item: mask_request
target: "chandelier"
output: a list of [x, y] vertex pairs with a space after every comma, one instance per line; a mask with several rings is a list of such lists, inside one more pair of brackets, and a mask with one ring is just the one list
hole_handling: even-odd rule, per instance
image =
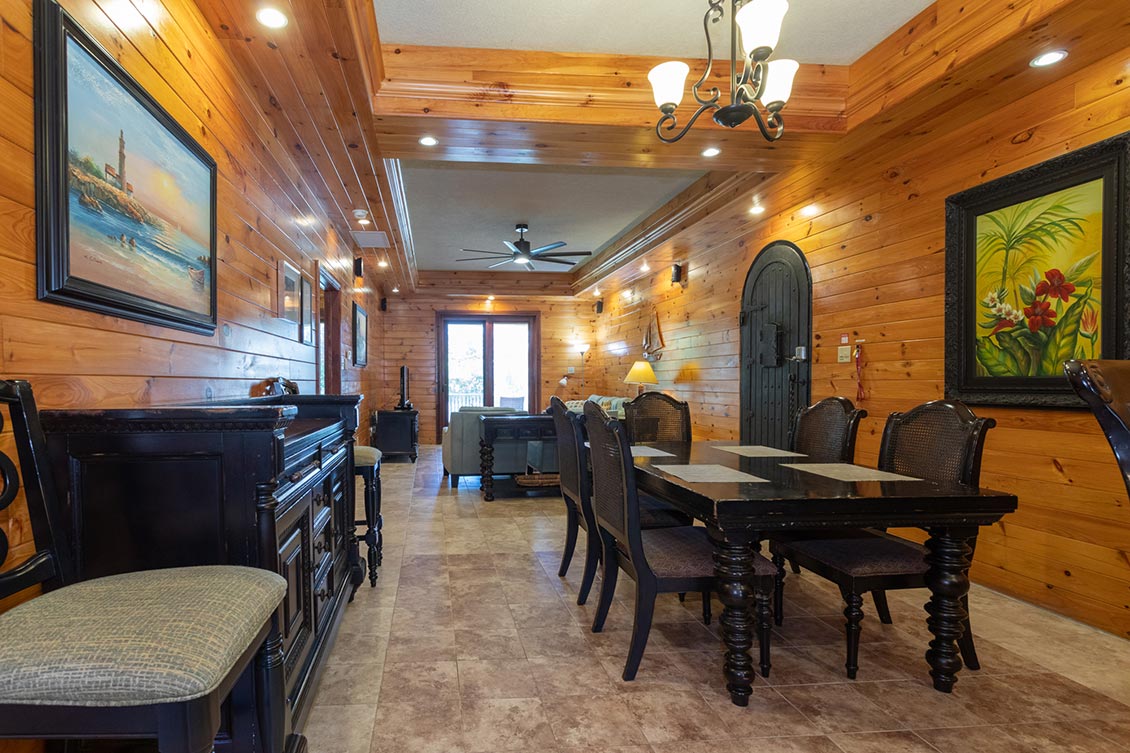
[[[702, 90], [713, 66], [713, 49], [710, 28], [725, 16], [725, 0], [709, 0], [703, 24], [707, 47], [706, 68], [701, 77], [692, 87], [692, 93], [700, 107], [675, 135], [668, 135], [678, 127], [676, 111], [683, 98], [689, 66], [681, 61], [671, 61], [655, 66], [648, 74], [656, 104], [662, 114], [656, 125], [657, 137], [665, 143], [674, 143], [683, 137], [704, 112], [713, 112], [714, 121], [724, 127], [735, 128], [753, 117], [766, 141], [775, 141], [783, 135], [784, 125], [780, 112], [789, 99], [794, 78], [799, 66], [795, 59], [767, 61], [778, 41], [783, 20], [789, 6], [787, 0], [730, 0], [730, 104], [720, 105], [721, 91], [716, 87]], [[765, 112], [764, 116], [757, 104], [760, 100]], [[739, 48], [743, 54], [739, 61]]]

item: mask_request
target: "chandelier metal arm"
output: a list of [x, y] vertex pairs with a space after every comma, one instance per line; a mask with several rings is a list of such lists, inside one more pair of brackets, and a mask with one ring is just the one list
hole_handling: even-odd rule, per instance
[[714, 103], [703, 103], [678, 133], [671, 137], [664, 136], [664, 131], [670, 132], [678, 127], [678, 120], [673, 110], [664, 112], [656, 124], [656, 135], [663, 143], [674, 143], [681, 139], [690, 129], [702, 114], [719, 109], [718, 105]]
[[707, 91], [705, 100], [700, 94], [700, 89], [708, 79], [712, 71], [713, 59], [713, 47], [710, 32], [710, 24], [719, 22], [724, 15], [723, 4], [725, 0], [708, 0], [709, 5], [708, 9], [704, 15], [703, 26], [707, 47], [707, 60], [705, 69], [701, 77], [692, 87], [692, 93], [696, 101], [703, 106], [715, 105], [722, 94], [717, 87], [712, 87]]
[[772, 142], [777, 140], [783, 135], [784, 129], [784, 124], [783, 119], [779, 112], [768, 111], [767, 116], [763, 118], [760, 110], [755, 108], [753, 111], [753, 117], [763, 137], [768, 141]]

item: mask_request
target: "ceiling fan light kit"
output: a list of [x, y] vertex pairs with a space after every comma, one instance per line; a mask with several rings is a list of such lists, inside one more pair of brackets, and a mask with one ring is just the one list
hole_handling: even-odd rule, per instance
[[468, 249], [460, 249], [466, 253], [479, 254], [480, 256], [456, 259], [460, 262], [476, 262], [494, 259], [499, 259], [493, 264], [488, 265], [488, 269], [495, 269], [511, 263], [520, 264], [528, 271], [535, 271], [534, 262], [555, 264], [572, 267], [578, 259], [572, 257], [580, 257], [591, 256], [591, 252], [553, 252], [565, 246], [567, 242], [559, 241], [535, 248], [531, 247], [531, 243], [525, 239], [525, 233], [529, 231], [528, 223], [517, 223], [514, 230], [520, 235], [517, 242], [504, 241], [504, 245], [508, 248], [509, 252]]
[[793, 80], [799, 67], [795, 60], [768, 60], [777, 44], [783, 19], [789, 8], [788, 0], [728, 0], [730, 8], [730, 104], [720, 104], [722, 93], [717, 87], [704, 88], [712, 69], [714, 58], [710, 27], [724, 19], [727, 0], [710, 0], [703, 21], [707, 50], [707, 63], [701, 77], [690, 89], [699, 107], [679, 131], [676, 112], [683, 99], [689, 66], [681, 61], [669, 61], [655, 66], [648, 74], [656, 104], [662, 114], [655, 127], [658, 138], [667, 144], [681, 140], [703, 113], [712, 112], [715, 123], [734, 129], [753, 117], [764, 139], [772, 142], [783, 136], [784, 124], [781, 113], [791, 94]]

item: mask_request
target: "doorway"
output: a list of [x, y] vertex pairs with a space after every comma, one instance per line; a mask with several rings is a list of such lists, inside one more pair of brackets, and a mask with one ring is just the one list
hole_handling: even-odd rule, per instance
[[741, 443], [783, 448], [788, 446], [790, 429], [796, 413], [810, 402], [812, 316], [811, 311], [812, 282], [809, 268], [803, 253], [796, 245], [786, 241], [776, 241], [766, 246], [755, 259], [748, 273], [743, 291], [740, 320], [741, 334]]
[[341, 390], [341, 289], [336, 280], [324, 270], [319, 269], [319, 294], [317, 325], [317, 341], [319, 350], [317, 361], [318, 375], [317, 390], [318, 394], [340, 394]]
[[438, 379], [437, 402], [437, 437], [448, 423], [450, 415], [463, 407], [478, 406], [508, 407], [529, 412], [540, 410], [539, 377], [539, 323], [537, 314], [518, 314], [496, 315], [443, 313], [438, 316], [437, 365]]

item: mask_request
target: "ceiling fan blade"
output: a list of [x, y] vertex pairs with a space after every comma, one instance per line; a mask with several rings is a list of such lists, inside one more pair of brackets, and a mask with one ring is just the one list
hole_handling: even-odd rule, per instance
[[489, 251], [473, 249], [459, 249], [465, 253], [474, 253], [487, 255], [504, 256], [509, 256], [510, 254], [506, 252], [496, 251]]
[[573, 266], [575, 262], [541, 257], [537, 257], [536, 261], [540, 263], [551, 263], [568, 266]]
[[559, 241], [559, 242], [552, 243], [532, 250], [530, 254], [535, 255], [548, 251], [549, 251], [566, 246], [568, 243]]
[[526, 271], [530, 271], [531, 272], [535, 271], [535, 269], [534, 264], [531, 262], [524, 265], [523, 265]]
[[512, 263], [510, 259], [504, 259], [504, 260], [488, 266], [488, 269], [492, 269], [504, 266], [504, 265]]
[[[489, 261], [493, 260], [493, 257], [469, 257], [465, 258], [461, 258], [454, 260], [460, 262], [474, 262]], [[499, 257], [505, 257], [504, 261], [509, 261], [512, 256], [507, 254], [505, 255], [499, 255]]]
[[552, 253], [540, 254], [535, 257], [540, 259], [566, 257], [574, 257], [591, 256], [593, 252], [558, 252], [556, 253]]
[[515, 254], [521, 254], [521, 250], [511, 241], [504, 241], [504, 244]]

